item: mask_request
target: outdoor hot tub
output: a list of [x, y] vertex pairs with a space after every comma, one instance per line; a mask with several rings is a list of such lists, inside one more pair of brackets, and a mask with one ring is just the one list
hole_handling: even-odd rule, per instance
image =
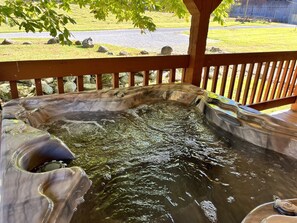
[[[2, 115], [1, 144], [1, 197], [0, 222], [10, 223], [71, 222], [238, 222], [254, 222], [297, 222], [296, 216], [283, 216], [273, 209], [273, 194], [289, 201], [297, 205], [297, 161], [297, 127], [237, 104], [233, 101], [187, 84], [174, 84], [101, 91], [95, 92], [70, 94], [36, 97], [13, 100], [4, 105]], [[247, 214], [259, 205], [260, 207]]]

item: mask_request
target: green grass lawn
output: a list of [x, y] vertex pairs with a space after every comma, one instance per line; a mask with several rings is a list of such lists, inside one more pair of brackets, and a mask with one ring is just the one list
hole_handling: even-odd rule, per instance
[[233, 53], [242, 52], [257, 52], [280, 51], [292, 51], [297, 50], [297, 28], [259, 28], [257, 29], [242, 29], [210, 30], [208, 36], [211, 40], [217, 40], [208, 44], [208, 47], [214, 46], [215, 47], [219, 47], [221, 50]]
[[[12, 45], [0, 45], [0, 61], [30, 60], [55, 59], [62, 59], [85, 58], [94, 58], [107, 57], [107, 53], [102, 53], [96, 52], [100, 46], [97, 43], [94, 48], [90, 48], [86, 49], [79, 46], [74, 45], [68, 46], [67, 45], [63, 46], [59, 44], [51, 45], [46, 44], [48, 39], [14, 39], [15, 43]], [[129, 53], [129, 55], [139, 55], [140, 50], [133, 48], [128, 48], [104, 44], [109, 50], [114, 53], [114, 56], [118, 55], [120, 51], [125, 51]], [[34, 44], [30, 45], [25, 45], [21, 44], [25, 41], [30, 41]]]
[[[72, 31], [95, 30], [118, 29], [130, 29], [134, 28], [132, 22], [124, 22], [118, 23], [115, 16], [111, 15], [104, 21], [100, 21], [94, 18], [93, 14], [90, 14], [89, 9], [85, 8], [80, 9], [78, 6], [74, 5], [69, 15], [76, 20], [77, 24], [73, 25], [71, 24], [67, 27]], [[180, 19], [172, 13], [154, 12], [147, 12], [147, 16], [152, 17], [154, 21], [158, 28], [175, 28], [190, 27], [190, 17], [185, 19]], [[261, 21], [251, 22], [244, 23], [238, 22], [231, 18], [226, 20], [225, 26], [231, 26], [242, 25], [247, 26], [251, 25], [256, 26], [268, 25], [269, 24]], [[18, 27], [10, 27], [4, 24], [0, 25], [0, 33], [11, 32], [19, 32]], [[210, 26], [221, 26], [216, 22], [210, 22]], [[3, 3], [3, 0], [0, 0], [0, 4]]]

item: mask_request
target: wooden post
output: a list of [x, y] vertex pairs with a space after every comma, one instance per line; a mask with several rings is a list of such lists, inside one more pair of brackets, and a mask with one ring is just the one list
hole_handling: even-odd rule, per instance
[[222, 0], [183, 0], [192, 17], [190, 33], [190, 37], [188, 53], [190, 56], [190, 62], [186, 72], [185, 79], [185, 83], [190, 83], [197, 86], [200, 86], [203, 65], [206, 47], [207, 36], [208, 32], [209, 24], [211, 13], [215, 10]]

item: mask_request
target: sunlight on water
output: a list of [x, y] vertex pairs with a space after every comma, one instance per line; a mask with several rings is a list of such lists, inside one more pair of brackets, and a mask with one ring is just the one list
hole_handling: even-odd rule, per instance
[[82, 166], [94, 183], [85, 197], [86, 202], [80, 205], [72, 220], [73, 223], [94, 222], [98, 223], [137, 222], [207, 222], [239, 223], [247, 213], [260, 204], [271, 201], [274, 194], [284, 198], [297, 197], [296, 186], [296, 177], [297, 164], [291, 159], [237, 140], [229, 140], [221, 134], [217, 134], [207, 124], [196, 108], [185, 106], [176, 102], [162, 102], [151, 105], [144, 105], [122, 112], [72, 113], [56, 119], [43, 128], [63, 140], [78, 157], [71, 165]]

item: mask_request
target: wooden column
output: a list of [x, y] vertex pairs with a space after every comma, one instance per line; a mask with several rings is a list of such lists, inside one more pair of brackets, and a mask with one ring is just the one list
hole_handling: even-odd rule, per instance
[[183, 1], [190, 13], [192, 17], [190, 33], [190, 37], [188, 53], [190, 56], [190, 62], [186, 72], [185, 78], [185, 82], [198, 86], [200, 86], [201, 79], [205, 53], [206, 47], [207, 36], [209, 27], [209, 23], [211, 14], [217, 7], [221, 2], [223, 0], [183, 0]]

